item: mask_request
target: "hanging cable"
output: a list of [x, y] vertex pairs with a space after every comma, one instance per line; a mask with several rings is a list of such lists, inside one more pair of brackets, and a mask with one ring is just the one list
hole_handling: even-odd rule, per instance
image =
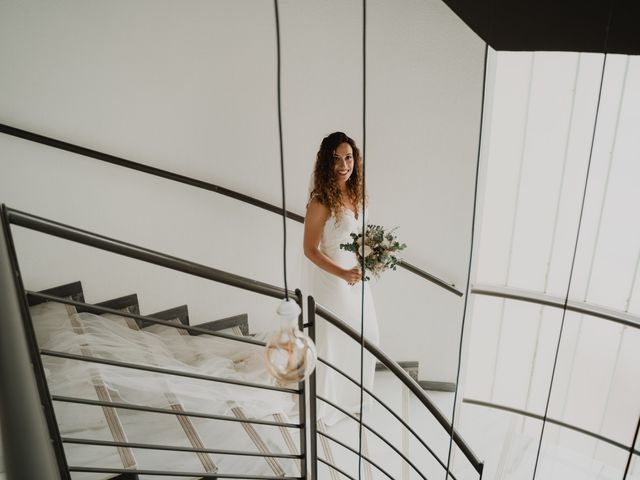
[[466, 293], [464, 300], [463, 311], [459, 341], [457, 369], [453, 404], [451, 420], [451, 425], [446, 469], [445, 480], [449, 479], [450, 465], [452, 453], [456, 407], [458, 395], [462, 358], [463, 341], [465, 330], [466, 317], [468, 304], [472, 264], [475, 235], [475, 224], [477, 205], [478, 186], [482, 140], [482, 131], [483, 127], [487, 69], [488, 55], [488, 44], [485, 45], [482, 88], [481, 91], [481, 104], [479, 134], [474, 187], [474, 192], [471, 225], [471, 230], [470, 249], [468, 267]]
[[633, 457], [634, 451], [634, 446], [636, 445], [640, 431], [640, 416], [638, 421], [633, 440], [630, 445], [629, 450], [629, 454], [625, 468], [624, 475], [622, 480], [626, 480], [629, 472]]
[[563, 308], [562, 317], [558, 337], [551, 376], [539, 440], [536, 455], [532, 479], [535, 480], [537, 472], [539, 461], [542, 443], [544, 435], [555, 375], [565, 322], [569, 297], [570, 293], [578, 247], [583, 217], [589, 178], [593, 155], [593, 151], [601, 103], [604, 78], [607, 60], [607, 50], [609, 34], [613, 13], [613, 6], [614, 0], [611, 0], [608, 20], [606, 25], [604, 43], [604, 56], [601, 73], [596, 108], [589, 154], [586, 171], [581, 205], [572, 258], [567, 287]]
[[361, 151], [362, 167], [362, 209], [361, 214], [363, 242], [363, 251], [361, 255], [361, 300], [360, 351], [360, 409], [358, 433], [358, 479], [361, 480], [362, 476], [362, 447], [363, 425], [363, 410], [364, 392], [363, 388], [364, 372], [364, 319], [365, 297], [365, 275], [364, 242], [366, 231], [365, 207], [366, 184], [366, 87], [366, 0], [363, 0], [362, 7], [363, 22], [362, 31], [362, 121], [362, 147]]
[[283, 144], [281, 101], [281, 57], [280, 34], [279, 14], [278, 5], [278, 0], [274, 0], [276, 34], [277, 54], [277, 88], [278, 120], [279, 148], [280, 158], [281, 182], [282, 208], [283, 232], [283, 273], [284, 279], [285, 299], [289, 302], [289, 295], [287, 277], [287, 258], [286, 254], [287, 250], [287, 212], [286, 207], [285, 182]]

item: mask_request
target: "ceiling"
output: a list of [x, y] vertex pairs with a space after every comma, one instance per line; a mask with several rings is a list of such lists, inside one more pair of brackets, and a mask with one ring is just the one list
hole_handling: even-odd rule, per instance
[[[518, 51], [562, 51], [640, 54], [640, 2], [633, 0], [520, 0], [516, 2], [508, 0], [443, 0], [461, 19], [493, 48], [497, 50]], [[607, 39], [607, 24], [611, 25]]]

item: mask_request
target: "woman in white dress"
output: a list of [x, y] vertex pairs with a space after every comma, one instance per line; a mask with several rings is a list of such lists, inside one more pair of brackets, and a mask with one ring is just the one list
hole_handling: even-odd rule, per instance
[[[319, 303], [357, 331], [361, 330], [362, 300], [362, 288], [364, 288], [364, 336], [377, 345], [379, 336], [375, 310], [368, 284], [361, 285], [361, 274], [356, 254], [340, 249], [340, 244], [352, 242], [350, 234], [361, 230], [365, 199], [363, 193], [362, 162], [359, 151], [354, 141], [342, 132], [335, 132], [323, 139], [316, 158], [310, 196], [304, 223], [304, 254], [313, 264], [308, 270], [307, 292]], [[316, 343], [319, 357], [335, 365], [356, 380], [360, 379], [360, 345], [319, 317], [316, 323]], [[353, 384], [323, 364], [318, 364], [317, 385], [318, 394], [354, 414], [360, 413], [360, 392]], [[340, 412], [319, 400], [317, 418], [330, 426], [344, 417]], [[365, 355], [363, 386], [372, 389], [376, 361], [369, 355]]]

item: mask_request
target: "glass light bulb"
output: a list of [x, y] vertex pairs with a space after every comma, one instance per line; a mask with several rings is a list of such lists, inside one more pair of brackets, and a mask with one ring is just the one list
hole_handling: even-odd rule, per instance
[[314, 342], [304, 333], [299, 330], [297, 324], [297, 318], [300, 313], [300, 309], [296, 303], [284, 300], [279, 307], [277, 312], [280, 320], [280, 329], [269, 338], [265, 350], [265, 358], [267, 369], [276, 379], [285, 384], [299, 382], [312, 373], [316, 365], [317, 354]]

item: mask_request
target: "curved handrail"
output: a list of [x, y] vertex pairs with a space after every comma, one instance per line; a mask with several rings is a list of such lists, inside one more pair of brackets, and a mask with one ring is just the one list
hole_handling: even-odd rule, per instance
[[361, 334], [345, 323], [332, 313], [314, 301], [315, 305], [315, 312], [327, 321], [357, 342], [362, 342], [366, 350], [373, 355], [395, 375], [420, 401], [430, 412], [445, 430], [448, 434], [452, 435], [454, 441], [479, 474], [482, 472], [483, 464], [456, 430], [451, 425], [444, 414], [440, 410], [428, 397], [420, 386], [395, 361], [390, 358], [380, 349], [365, 338], [363, 342]]
[[627, 445], [613, 439], [578, 426], [552, 418], [514, 407], [470, 398], [463, 398], [462, 402], [470, 405], [474, 405], [503, 411], [550, 423], [579, 433], [584, 435], [606, 443], [622, 450], [629, 451], [636, 455], [640, 455], [640, 449], [633, 448], [635, 444]]
[[[5, 206], [6, 215], [10, 223], [78, 243], [108, 251], [178, 271], [264, 295], [281, 299], [285, 297], [285, 292], [284, 288], [279, 287], [183, 259], [165, 254], [108, 237], [16, 210]], [[289, 295], [296, 298], [296, 292], [289, 290]]]
[[636, 329], [640, 329], [640, 317], [626, 312], [602, 306], [570, 299], [566, 299], [544, 293], [509, 287], [494, 285], [478, 285], [471, 288], [470, 293], [477, 295], [493, 296], [504, 299], [515, 300], [563, 309], [590, 316], [600, 318], [629, 327]]
[[[207, 182], [173, 172], [161, 169], [84, 147], [41, 135], [0, 123], [0, 132], [16, 137], [62, 150], [78, 154], [108, 163], [116, 165], [195, 187], [223, 195], [277, 214], [282, 216], [282, 208], [244, 194]], [[449, 291], [461, 297], [465, 294], [456, 288], [455, 285], [423, 270], [405, 261], [400, 261], [398, 265], [412, 273]], [[304, 216], [287, 210], [287, 217], [299, 223], [304, 223]]]

